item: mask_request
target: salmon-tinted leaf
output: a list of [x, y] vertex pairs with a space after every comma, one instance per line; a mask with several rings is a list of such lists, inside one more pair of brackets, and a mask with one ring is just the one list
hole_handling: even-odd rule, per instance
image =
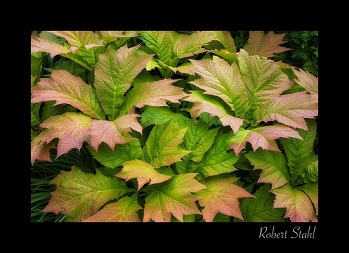
[[141, 221], [137, 212], [139, 210], [142, 208], [137, 202], [137, 195], [134, 194], [130, 197], [126, 196], [121, 198], [117, 201], [106, 205], [99, 211], [90, 217], [81, 222], [141, 222]]
[[55, 57], [56, 55], [60, 55], [69, 53], [70, 51], [69, 49], [61, 45], [49, 40], [48, 40], [39, 36], [33, 35], [31, 37], [31, 53], [40, 52], [45, 52], [50, 54], [51, 58]]
[[42, 136], [44, 135], [44, 132], [42, 132], [34, 138], [31, 142], [31, 164], [33, 165], [35, 161], [36, 160], [43, 161], [47, 161], [51, 162], [50, 154], [50, 150], [56, 148], [56, 145], [52, 142], [47, 143], [47, 141], [43, 140]]
[[244, 149], [247, 142], [250, 142], [254, 151], [255, 151], [260, 147], [265, 150], [280, 151], [275, 141], [277, 139], [282, 137], [287, 138], [292, 137], [302, 139], [302, 138], [297, 131], [287, 126], [280, 124], [274, 124], [276, 125], [257, 127], [258, 128], [248, 129], [240, 128], [238, 132], [230, 138], [231, 144], [231, 149], [233, 149], [237, 155]]
[[263, 122], [275, 121], [290, 126], [294, 128], [299, 128], [304, 130], [308, 130], [306, 123], [305, 118], [315, 118], [318, 114], [318, 101], [312, 96], [303, 92], [294, 93], [282, 95], [274, 99], [268, 101], [257, 109], [254, 114], [255, 118], [258, 122], [265, 121]]
[[152, 220], [156, 222], [170, 222], [171, 218], [171, 214], [180, 221], [183, 221], [183, 215], [194, 214], [201, 214], [196, 204], [197, 197], [192, 194], [206, 187], [195, 179], [196, 173], [187, 173], [181, 175], [173, 176], [171, 179], [159, 184], [148, 186], [149, 195], [145, 199], [144, 214], [143, 221], [146, 222]]
[[165, 175], [159, 172], [150, 164], [146, 162], [136, 159], [131, 161], [127, 161], [123, 163], [123, 169], [117, 174], [114, 176], [125, 179], [126, 181], [132, 179], [132, 178], [136, 178], [138, 183], [138, 191], [147, 183], [151, 184], [155, 184], [163, 182], [171, 178], [171, 176]]
[[102, 46], [101, 40], [99, 39], [98, 35], [91, 31], [49, 31], [52, 33], [67, 40], [67, 41], [70, 46], [70, 51], [74, 52], [78, 49], [83, 46], [87, 49], [98, 46]]
[[89, 85], [84, 82], [80, 77], [74, 76], [68, 72], [64, 70], [53, 70], [50, 78], [41, 78], [39, 83], [31, 88], [32, 97], [31, 102], [34, 103], [49, 101], [54, 100], [56, 101], [55, 105], [64, 104], [69, 104], [77, 108], [86, 114], [93, 118], [100, 119], [104, 119], [105, 117], [103, 110], [93, 88]]
[[251, 55], [258, 55], [266, 57], [273, 57], [276, 55], [275, 54], [284, 52], [290, 50], [290, 49], [279, 45], [286, 43], [283, 39], [286, 33], [282, 34], [275, 34], [272, 30], [265, 34], [263, 31], [250, 31], [249, 34], [249, 38], [246, 44], [243, 48], [246, 51]]
[[199, 191], [194, 194], [198, 197], [199, 204], [205, 208], [200, 212], [202, 212], [203, 218], [206, 222], [212, 222], [214, 218], [218, 212], [231, 216], [236, 217], [243, 220], [239, 205], [239, 198], [255, 197], [252, 195], [243, 188], [236, 185], [233, 183], [238, 179], [233, 177], [225, 178], [214, 177], [200, 182], [207, 187]]
[[286, 208], [285, 218], [290, 218], [291, 222], [317, 222], [317, 219], [313, 205], [310, 199], [307, 194], [300, 190], [291, 187], [289, 183], [280, 188], [271, 190], [272, 193], [276, 195], [274, 204], [274, 208]]

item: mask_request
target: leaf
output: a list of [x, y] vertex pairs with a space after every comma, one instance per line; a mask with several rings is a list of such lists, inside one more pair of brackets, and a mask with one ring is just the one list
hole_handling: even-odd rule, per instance
[[318, 78], [313, 75], [310, 73], [301, 69], [297, 70], [298, 69], [293, 68], [293, 71], [296, 76], [297, 77], [293, 80], [297, 83], [303, 87], [308, 91], [311, 93], [316, 94], [318, 93]]
[[212, 222], [214, 218], [218, 212], [231, 216], [236, 217], [243, 220], [240, 210], [239, 205], [239, 198], [250, 197], [254, 196], [248, 193], [245, 189], [234, 184], [237, 179], [233, 177], [227, 178], [222, 178], [214, 177], [200, 182], [207, 187], [199, 191], [194, 194], [198, 197], [199, 204], [204, 207], [202, 211], [203, 219], [207, 222]]
[[202, 94], [202, 92], [198, 91], [191, 91], [191, 93], [185, 98], [183, 100], [195, 103], [194, 104], [190, 111], [195, 118], [199, 117], [202, 114], [206, 112], [213, 116], [217, 116], [221, 122], [225, 126], [229, 126], [236, 133], [240, 127], [243, 123], [243, 120], [235, 117], [230, 114], [232, 113], [228, 111], [222, 103], [221, 101], [217, 100], [214, 96]]
[[214, 55], [212, 59], [196, 60], [190, 60], [194, 66], [194, 72], [200, 75], [202, 77], [190, 82], [192, 84], [206, 91], [203, 93], [212, 95], [217, 96], [224, 100], [236, 114], [237, 116], [242, 115], [243, 116], [246, 111], [246, 103], [248, 102], [247, 95], [244, 84], [242, 81], [239, 69], [237, 64], [235, 62], [231, 65], [226, 61]]
[[318, 103], [316, 99], [309, 95], [305, 93], [301, 92], [295, 93], [282, 95], [278, 98], [272, 99], [266, 102], [257, 109], [254, 114], [255, 118], [258, 122], [264, 121], [265, 123], [271, 121], [277, 121], [283, 124], [296, 128], [307, 130], [305, 118], [315, 118], [318, 114]]
[[63, 46], [52, 41], [48, 40], [44, 38], [40, 38], [39, 36], [32, 35], [31, 38], [31, 53], [40, 52], [45, 52], [50, 54], [52, 58], [58, 55], [66, 54], [70, 52], [69, 49]]
[[123, 115], [113, 121], [103, 120], [93, 120], [91, 124], [89, 133], [91, 136], [91, 144], [93, 148], [97, 151], [99, 145], [103, 142], [107, 143], [110, 148], [113, 150], [116, 144], [124, 144], [133, 140], [134, 139], [124, 135], [129, 132], [133, 129], [141, 133], [142, 129], [136, 118], [141, 116], [137, 114], [126, 114], [128, 115]]
[[280, 188], [271, 190], [272, 193], [276, 195], [276, 196], [273, 208], [286, 208], [286, 213], [284, 217], [286, 218], [290, 218], [291, 222], [317, 222], [317, 218], [312, 203], [309, 198], [304, 192], [290, 186], [290, 184], [287, 184]]
[[222, 131], [217, 134], [213, 144], [209, 150], [205, 154], [202, 160], [199, 164], [197, 171], [206, 178], [207, 177], [217, 175], [224, 173], [229, 173], [234, 171], [237, 169], [233, 165], [238, 159], [234, 152], [230, 151], [230, 145], [229, 138], [230, 134], [228, 133], [223, 134]]
[[241, 77], [247, 91], [249, 101], [253, 109], [257, 108], [265, 102], [278, 97], [280, 95], [285, 91], [291, 88], [294, 84], [288, 77], [286, 74], [284, 74], [280, 68], [278, 63], [263, 57], [256, 55], [250, 55], [242, 49], [239, 53], [238, 59], [241, 73]]
[[141, 222], [137, 212], [139, 210], [142, 208], [137, 202], [137, 195], [134, 194], [130, 197], [126, 196], [121, 198], [116, 202], [105, 205], [102, 209], [90, 217], [81, 222]]
[[41, 105], [42, 104], [36, 103], [35, 104], [31, 104], [31, 125], [32, 127], [35, 126], [39, 125], [41, 122], [41, 120], [39, 114], [40, 109]]
[[275, 34], [272, 30], [265, 34], [263, 31], [250, 31], [249, 33], [249, 37], [246, 44], [243, 48], [243, 50], [247, 51], [250, 55], [258, 55], [266, 57], [273, 57], [276, 55], [275, 54], [284, 52], [290, 50], [290, 49], [285, 47], [279, 46], [287, 41], [282, 40], [284, 39], [285, 33], [283, 34]]
[[114, 168], [121, 165], [126, 161], [137, 159], [141, 157], [142, 151], [139, 140], [137, 139], [125, 144], [116, 144], [113, 150], [106, 144], [102, 142], [97, 151], [90, 149], [90, 151], [95, 159], [103, 165], [110, 168]]
[[288, 161], [288, 165], [290, 169], [292, 183], [301, 183], [310, 179], [313, 172], [315, 177], [313, 180], [317, 181], [317, 155], [315, 155], [313, 149], [317, 131], [316, 124], [316, 120], [306, 120], [308, 129], [307, 131], [300, 129], [297, 131], [302, 138], [302, 140], [292, 138], [286, 139], [281, 138], [280, 142], [282, 146], [285, 151]]
[[262, 171], [257, 182], [258, 183], [271, 183], [272, 189], [278, 188], [289, 182], [290, 176], [286, 165], [287, 161], [283, 153], [279, 152], [258, 149], [254, 152], [250, 152], [244, 155], [251, 163], [254, 167], [254, 169], [261, 169]]
[[208, 51], [202, 47], [211, 41], [216, 38], [215, 32], [209, 31], [198, 31], [189, 35], [185, 34], [178, 34], [175, 38], [174, 47], [173, 47], [175, 55], [179, 58], [189, 57], [195, 54], [198, 54], [206, 51]]
[[252, 129], [248, 129], [240, 128], [238, 132], [230, 138], [231, 144], [231, 149], [233, 149], [237, 155], [244, 149], [247, 142], [250, 142], [254, 151], [255, 151], [260, 147], [265, 150], [280, 151], [275, 140], [282, 137], [287, 138], [292, 137], [302, 139], [300, 135], [299, 135], [297, 131], [287, 126], [280, 124], [274, 124], [274, 125], [258, 127]]
[[245, 222], [283, 222], [286, 221], [282, 218], [285, 212], [284, 208], [273, 208], [274, 201], [276, 197], [269, 192], [270, 187], [266, 184], [260, 187], [255, 193], [254, 196], [256, 198], [247, 198], [242, 200], [240, 209]]
[[99, 54], [94, 73], [95, 73], [95, 81], [94, 85], [96, 88], [96, 93], [102, 104], [104, 110], [111, 120], [115, 119], [120, 107], [124, 100], [123, 96], [124, 96], [131, 86], [134, 79], [145, 67], [152, 57], [154, 55], [137, 55], [137, 51], [141, 45], [129, 48], [125, 45], [116, 51], [112, 47], [108, 47], [103, 54]]
[[314, 205], [316, 213], [317, 216], [318, 214], [318, 182], [314, 182], [312, 183], [308, 183], [301, 186], [301, 188], [308, 196], [311, 200]]
[[136, 159], [135, 160], [123, 162], [123, 170], [114, 176], [125, 179], [126, 181], [132, 179], [132, 178], [136, 178], [138, 183], [138, 191], [147, 183], [151, 184], [155, 184], [163, 182], [170, 179], [171, 177], [172, 176], [165, 175], [159, 172], [150, 164], [146, 162]]
[[141, 84], [134, 87], [126, 94], [124, 103], [123, 103], [121, 108], [119, 114], [120, 115], [128, 113], [134, 109], [134, 107], [141, 108], [145, 105], [156, 106], [168, 106], [165, 101], [169, 101], [173, 103], [180, 103], [180, 100], [188, 96], [187, 95], [182, 88], [170, 85], [178, 80], [171, 79], [162, 79], [162, 80], [151, 82], [146, 82]]
[[146, 222], [152, 220], [156, 222], [169, 222], [171, 219], [171, 214], [180, 221], [183, 221], [183, 215], [194, 214], [201, 214], [195, 202], [197, 201], [197, 197], [191, 194], [205, 188], [206, 187], [195, 179], [196, 173], [187, 173], [182, 175], [177, 175], [166, 181], [161, 184], [152, 185], [149, 189], [149, 195], [145, 199], [144, 214], [143, 221]]
[[37, 160], [42, 161], [46, 161], [51, 162], [50, 154], [50, 150], [56, 148], [56, 145], [52, 142], [47, 143], [46, 140], [43, 139], [44, 133], [45, 132], [42, 132], [34, 138], [31, 142], [31, 164], [33, 165], [36, 159]]
[[102, 46], [102, 45], [99, 38], [98, 37], [94, 32], [90, 31], [49, 31], [52, 33], [67, 40], [70, 46], [70, 51], [74, 52], [79, 48], [84, 46], [87, 49], [98, 46]]
[[177, 33], [173, 31], [143, 31], [139, 33], [140, 40], [141, 39], [146, 45], [146, 46], [154, 51], [160, 60], [162, 62], [170, 66], [175, 67], [176, 67], [177, 63], [178, 63], [178, 59], [174, 52], [174, 42], [177, 35]]
[[191, 152], [178, 147], [183, 142], [183, 138], [187, 128], [182, 128], [176, 123], [167, 122], [167, 123], [160, 125], [154, 126], [147, 140], [143, 149], [144, 160], [152, 165], [156, 168], [160, 168], [162, 166], [167, 166], [179, 161], [181, 161], [181, 158]]
[[87, 116], [80, 113], [69, 112], [59, 115], [53, 116], [41, 123], [40, 127], [47, 128], [43, 133], [40, 139], [48, 143], [57, 138], [59, 139], [57, 147], [57, 154], [56, 158], [66, 153], [70, 150], [74, 148], [80, 149], [84, 141], [88, 141], [89, 134], [89, 130], [92, 120]]
[[55, 184], [57, 188], [52, 192], [52, 196], [48, 204], [43, 210], [43, 212], [52, 212], [56, 214], [61, 213], [67, 215], [66, 221], [82, 221], [97, 213], [100, 207], [112, 199], [117, 199], [124, 194], [132, 191], [132, 189], [128, 188], [123, 180], [116, 178], [104, 176], [102, 173], [97, 170], [95, 175], [82, 172], [79, 168], [72, 166], [71, 171], [61, 171], [49, 184]]
[[215, 31], [214, 34], [217, 40], [222, 43], [222, 44], [227, 51], [232, 53], [236, 53], [237, 51], [234, 40], [230, 32], [228, 31]]
[[176, 113], [172, 111], [169, 107], [149, 107], [144, 110], [144, 111], [140, 120], [143, 127], [143, 128], [147, 127], [151, 125], [159, 125], [167, 122], [170, 121], [173, 123], [177, 123], [181, 126], [185, 126], [190, 124], [191, 123], [191, 119], [185, 116], [181, 113]]
[[66, 71], [62, 70], [53, 70], [50, 78], [42, 78], [38, 84], [31, 88], [32, 97], [31, 102], [34, 103], [56, 100], [55, 105], [64, 104], [69, 104], [77, 108], [86, 114], [93, 118], [100, 119], [104, 119], [105, 117], [103, 110], [92, 87], [84, 82], [80, 77], [76, 77]]
[[216, 128], [208, 130], [209, 126], [204, 121], [192, 121], [187, 130], [184, 136], [184, 148], [189, 151], [191, 151], [187, 156], [187, 158], [195, 162], [200, 162], [205, 154], [209, 149], [212, 145], [218, 132], [219, 128]]

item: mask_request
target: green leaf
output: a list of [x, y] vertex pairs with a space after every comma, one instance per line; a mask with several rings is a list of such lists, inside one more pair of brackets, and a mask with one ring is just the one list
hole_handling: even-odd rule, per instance
[[258, 180], [258, 183], [271, 183], [272, 189], [280, 187], [289, 182], [290, 177], [286, 163], [287, 163], [286, 158], [284, 154], [280, 152], [259, 149], [254, 152], [250, 152], [245, 155], [254, 167], [254, 169], [261, 169], [262, 171]]
[[318, 214], [318, 182], [313, 182], [315, 183], [308, 183], [301, 186], [300, 189], [304, 191], [308, 196], [311, 200], [314, 206], [316, 213], [317, 216]]
[[205, 188], [206, 187], [195, 179], [196, 173], [188, 173], [183, 175], [173, 176], [171, 179], [159, 184], [147, 186], [147, 191], [150, 194], [145, 198], [144, 215], [143, 221], [146, 222], [153, 220], [156, 222], [169, 222], [172, 215], [179, 220], [183, 222], [183, 215], [196, 214], [201, 214], [196, 204], [197, 197], [192, 194]]
[[99, 54], [95, 70], [95, 82], [96, 92], [98, 97], [102, 103], [103, 108], [112, 121], [115, 119], [124, 100], [124, 94], [128, 91], [132, 84], [132, 82], [135, 78], [145, 67], [152, 57], [152, 55], [137, 55], [136, 53], [140, 45], [130, 48], [125, 45], [116, 51], [112, 48], [108, 47], [103, 54]]
[[189, 151], [191, 151], [187, 156], [187, 158], [195, 162], [200, 162], [205, 154], [212, 145], [218, 132], [219, 128], [208, 130], [210, 126], [203, 121], [199, 120], [200, 121], [192, 121], [186, 132], [184, 136], [184, 148]]
[[139, 210], [143, 208], [138, 204], [137, 199], [137, 195], [135, 194], [130, 197], [126, 196], [121, 198], [117, 201], [106, 205], [99, 211], [95, 214], [88, 218], [81, 222], [139, 222], [141, 221], [137, 212]]
[[31, 125], [32, 127], [35, 126], [39, 125], [41, 122], [39, 114], [39, 112], [41, 105], [40, 103], [33, 103], [35, 104], [31, 104]]
[[229, 139], [230, 133], [225, 133], [224, 135], [222, 131], [217, 134], [213, 144], [209, 150], [205, 154], [202, 160], [199, 164], [197, 171], [204, 177], [212, 176], [224, 173], [229, 173], [234, 171], [237, 169], [233, 165], [238, 159], [238, 158], [233, 151], [229, 151], [230, 149], [230, 144]]
[[281, 208], [273, 208], [275, 196], [269, 192], [270, 188], [269, 184], [265, 184], [260, 187], [254, 194], [255, 198], [249, 198], [243, 199], [241, 205], [240, 209], [245, 222], [286, 222], [283, 218], [285, 213], [285, 209]]
[[304, 139], [302, 140], [291, 138], [287, 139], [283, 138], [279, 139], [282, 146], [285, 151], [288, 161], [288, 165], [290, 169], [292, 184], [299, 183], [314, 181], [317, 181], [318, 166], [317, 163], [317, 155], [314, 154], [314, 144], [316, 136], [317, 131], [316, 120], [306, 120], [308, 131], [300, 129], [298, 131], [299, 135]]
[[151, 125], [159, 125], [167, 122], [170, 121], [173, 123], [177, 123], [181, 126], [185, 127], [191, 123], [191, 119], [185, 116], [181, 113], [176, 113], [172, 111], [169, 107], [147, 107], [143, 113], [142, 112], [141, 124], [143, 128], [147, 127]]
[[142, 149], [141, 149], [139, 140], [135, 138], [135, 140], [126, 144], [119, 144], [115, 146], [114, 150], [110, 150], [112, 149], [105, 143], [102, 143], [99, 147], [98, 151], [93, 150], [95, 149], [89, 148], [89, 149], [95, 159], [103, 165], [110, 168], [114, 168], [123, 164], [124, 162], [136, 159], [141, 157], [142, 153]]
[[183, 138], [187, 128], [182, 128], [176, 123], [167, 122], [167, 123], [160, 125], [156, 125], [152, 130], [149, 136], [143, 149], [144, 160], [152, 165], [156, 168], [160, 168], [162, 166], [167, 166], [173, 163], [180, 161], [183, 156], [187, 155], [191, 151], [184, 150], [178, 146], [183, 142]]
[[67, 215], [66, 221], [71, 222], [85, 220], [98, 212], [99, 208], [112, 199], [117, 199], [126, 193], [134, 191], [128, 188], [123, 180], [113, 177], [107, 177], [97, 170], [95, 175], [82, 172], [79, 168], [72, 166], [71, 171], [63, 171], [52, 180], [50, 184], [55, 184], [57, 188], [52, 192], [52, 196], [48, 204], [43, 210], [43, 212], [52, 212], [56, 214], [62, 213]]

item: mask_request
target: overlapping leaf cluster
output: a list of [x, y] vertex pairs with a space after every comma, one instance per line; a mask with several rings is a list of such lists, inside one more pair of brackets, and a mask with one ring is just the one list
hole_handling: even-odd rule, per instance
[[[172, 31], [45, 31], [31, 34], [32, 77], [31, 92], [32, 122], [31, 163], [48, 162], [85, 145], [100, 167], [95, 174], [85, 172], [73, 165], [70, 171], [63, 171], [50, 182], [57, 186], [43, 212], [64, 213], [67, 217], [66, 221], [99, 222], [111, 222], [230, 221], [317, 221], [318, 209], [318, 158], [314, 148], [317, 140], [318, 93], [318, 79], [306, 71], [272, 60], [273, 55], [290, 49], [283, 47], [283, 34], [252, 32], [246, 45], [237, 52], [234, 41], [229, 32], [221, 31], [203, 31], [183, 33]], [[42, 69], [43, 59], [60, 59], [60, 64], [51, 69]], [[255, 175], [254, 181], [249, 177], [240, 175]]]

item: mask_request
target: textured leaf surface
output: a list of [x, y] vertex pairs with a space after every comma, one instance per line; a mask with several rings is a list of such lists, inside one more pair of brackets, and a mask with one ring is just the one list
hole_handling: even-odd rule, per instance
[[206, 188], [195, 193], [195, 194], [199, 199], [199, 203], [204, 209], [200, 212], [202, 212], [203, 218], [206, 222], [212, 222], [214, 218], [218, 212], [231, 216], [236, 217], [243, 220], [239, 205], [239, 198], [250, 197], [254, 196], [248, 193], [245, 189], [234, 184], [237, 179], [232, 177], [230, 178], [211, 178], [207, 180], [202, 181]]
[[300, 129], [297, 131], [303, 140], [296, 139], [292, 138], [286, 139], [281, 138], [280, 141], [286, 154], [288, 161], [288, 167], [289, 165], [292, 181], [293, 183], [300, 179], [301, 176], [306, 177], [311, 176], [311, 174], [316, 172], [316, 180], [317, 178], [317, 155], [315, 155], [313, 149], [316, 136], [316, 120], [307, 120], [307, 131]]
[[114, 120], [119, 110], [124, 98], [122, 98], [131, 86], [134, 79], [145, 67], [152, 57], [152, 55], [137, 55], [137, 51], [141, 45], [129, 48], [125, 45], [116, 51], [112, 47], [108, 47], [103, 54], [99, 54], [98, 62], [96, 63], [95, 74], [95, 83], [94, 83], [98, 97], [101, 101], [103, 108], [108, 116], [110, 116], [112, 120]]
[[298, 132], [290, 127], [279, 124], [274, 124], [276, 125], [259, 127], [252, 129], [245, 129], [241, 128], [235, 135], [231, 137], [231, 149], [233, 149], [237, 155], [244, 149], [247, 142], [250, 142], [254, 151], [255, 151], [260, 147], [265, 150], [280, 151], [275, 141], [277, 139], [282, 137], [287, 138], [292, 137], [302, 139]]
[[216, 56], [213, 56], [213, 59], [195, 60], [190, 60], [193, 64], [195, 73], [199, 74], [202, 77], [196, 80], [189, 82], [202, 89], [205, 90], [205, 94], [208, 94], [220, 97], [229, 105], [232, 110], [236, 112], [237, 118], [240, 115], [244, 115], [246, 111], [246, 103], [248, 102], [247, 95], [244, 85], [242, 81], [239, 69], [237, 64], [235, 62], [231, 65], [226, 61]]
[[213, 116], [217, 116], [221, 122], [225, 126], [229, 126], [236, 133], [240, 127], [243, 123], [242, 119], [232, 116], [232, 112], [231, 112], [223, 105], [221, 101], [217, 100], [214, 96], [202, 94], [200, 91], [191, 91], [187, 98], [184, 98], [185, 101], [194, 102], [193, 106], [190, 111], [195, 119], [205, 112]]
[[312, 203], [309, 198], [304, 192], [290, 186], [290, 184], [287, 184], [282, 187], [277, 189], [271, 190], [272, 193], [276, 195], [274, 204], [274, 208], [286, 208], [285, 218], [290, 218], [291, 222], [317, 222], [317, 218]]
[[146, 203], [144, 207], [144, 216], [143, 221], [146, 222], [152, 220], [156, 222], [169, 222], [172, 215], [180, 221], [183, 221], [183, 215], [194, 214], [201, 214], [196, 204], [197, 197], [192, 194], [205, 188], [205, 186], [193, 178], [197, 175], [194, 172], [181, 175], [175, 176], [161, 184], [157, 185], [152, 185], [151, 192], [149, 189], [149, 195], [145, 198]]
[[255, 198], [249, 198], [243, 199], [241, 205], [240, 209], [245, 222], [284, 222], [283, 216], [286, 211], [282, 208], [273, 208], [275, 196], [269, 192], [270, 188], [266, 183], [260, 187], [254, 194]]
[[230, 32], [228, 31], [215, 31], [214, 33], [215, 39], [221, 42], [225, 49], [229, 52], [236, 53], [237, 51], [235, 43], [233, 38]]
[[293, 71], [296, 76], [295, 82], [296, 82], [303, 87], [308, 91], [315, 94], [318, 93], [318, 78], [308, 72], [301, 69], [298, 70], [294, 69], [293, 70]]
[[98, 151], [98, 152], [93, 149], [90, 150], [93, 155], [95, 159], [103, 165], [110, 168], [114, 168], [117, 166], [121, 165], [126, 161], [133, 160], [141, 157], [142, 153], [142, 151], [139, 140], [137, 139], [125, 144], [119, 144], [115, 145], [114, 149], [112, 150], [107, 144], [103, 143], [99, 146]]
[[141, 222], [139, 217], [137, 211], [142, 208], [137, 202], [137, 195], [133, 195], [130, 197], [126, 196], [121, 198], [116, 202], [109, 204], [105, 205], [102, 209], [95, 214], [81, 222]]
[[68, 215], [66, 221], [81, 221], [86, 219], [97, 213], [100, 207], [110, 200], [119, 198], [124, 194], [133, 190], [128, 188], [123, 180], [116, 178], [104, 176], [102, 173], [97, 170], [95, 175], [82, 172], [79, 168], [72, 166], [71, 171], [63, 171], [52, 180], [50, 184], [55, 184], [57, 188], [52, 192], [52, 196], [49, 202], [42, 212], [62, 213]]
[[167, 166], [173, 163], [180, 161], [183, 156], [187, 155], [191, 151], [184, 150], [178, 146], [183, 142], [184, 135], [187, 129], [188, 128], [180, 128], [179, 124], [169, 122], [164, 124], [154, 126], [147, 140], [143, 149], [144, 160], [152, 165], [156, 168], [160, 168], [162, 166]]
[[263, 31], [250, 31], [249, 34], [249, 38], [246, 44], [243, 48], [246, 51], [251, 55], [258, 55], [266, 57], [273, 57], [276, 55], [275, 54], [284, 52], [291, 49], [285, 47], [279, 46], [287, 41], [282, 40], [284, 39], [285, 34], [275, 34], [272, 30], [265, 34]]
[[318, 183], [316, 182], [312, 183], [309, 183], [302, 185], [301, 189], [308, 195], [314, 205], [316, 211], [316, 215], [318, 215]]
[[222, 132], [218, 132], [213, 144], [209, 150], [205, 154], [202, 160], [199, 164], [198, 172], [205, 177], [212, 176], [224, 173], [229, 173], [234, 171], [237, 169], [233, 166], [235, 162], [237, 162], [238, 158], [233, 151], [229, 151], [230, 147], [229, 137], [230, 133], [223, 134]]
[[32, 97], [31, 102], [34, 103], [56, 100], [55, 105], [64, 104], [68, 104], [73, 106], [77, 108], [86, 114], [93, 118], [100, 119], [104, 119], [105, 117], [103, 110], [92, 87], [85, 83], [80, 77], [76, 77], [66, 71], [62, 70], [53, 70], [50, 78], [42, 78], [38, 84], [31, 88]]
[[102, 45], [99, 38], [98, 37], [94, 32], [90, 31], [49, 31], [52, 33], [67, 40], [67, 41], [71, 47], [71, 51], [73, 52], [77, 50], [79, 48], [83, 46], [88, 49], [92, 47], [98, 46]]
[[277, 121], [286, 125], [296, 128], [307, 130], [305, 118], [315, 118], [318, 114], [318, 101], [312, 96], [308, 94], [301, 92], [295, 93], [282, 95], [279, 97], [268, 101], [264, 104], [259, 107], [255, 112], [255, 119], [259, 122], [263, 121], [266, 122], [273, 121]]
[[189, 35], [183, 34], [177, 34], [175, 43], [173, 48], [175, 53], [178, 58], [182, 58], [187, 57], [207, 51], [207, 50], [203, 48], [204, 45], [216, 38], [216, 35], [211, 31], [199, 31], [193, 33]]
[[195, 162], [200, 162], [205, 154], [209, 149], [212, 145], [218, 132], [219, 128], [212, 129], [208, 130], [210, 126], [204, 122], [205, 121], [192, 121], [187, 130], [184, 136], [184, 145], [185, 149], [191, 151], [188, 155], [187, 158]]
[[52, 142], [47, 143], [45, 139], [43, 139], [44, 133], [45, 132], [42, 132], [34, 138], [31, 142], [31, 164], [33, 165], [35, 161], [36, 160], [43, 161], [47, 161], [51, 162], [50, 154], [50, 150], [56, 148], [56, 145]]
[[282, 72], [278, 64], [275, 62], [264, 57], [257, 56], [253, 56], [249, 55], [246, 51], [240, 49], [238, 58], [241, 75], [243, 81], [246, 88], [248, 94], [248, 98], [253, 109], [266, 101], [277, 97], [285, 91], [291, 88], [295, 84], [289, 80], [288, 76]]
[[123, 169], [117, 174], [114, 176], [125, 179], [126, 181], [132, 179], [132, 178], [136, 178], [138, 183], [138, 191], [147, 183], [151, 184], [155, 184], [163, 182], [171, 178], [171, 176], [165, 175], [159, 172], [150, 164], [141, 160], [136, 159], [131, 161], [127, 161], [123, 163]]
[[173, 103], [180, 103], [180, 100], [188, 96], [187, 95], [182, 88], [171, 85], [178, 80], [170, 79], [162, 79], [162, 80], [151, 82], [147, 82], [137, 85], [126, 94], [124, 102], [120, 110], [120, 115], [127, 113], [134, 109], [134, 107], [140, 108], [145, 105], [156, 106], [168, 106], [166, 102], [169, 101]]
[[144, 128], [151, 125], [159, 125], [167, 122], [170, 121], [173, 123], [177, 123], [181, 126], [185, 126], [190, 124], [191, 123], [191, 119], [190, 118], [185, 116], [181, 113], [176, 113], [172, 111], [169, 107], [149, 107], [142, 113], [142, 117], [140, 118], [141, 124]]
[[89, 131], [90, 126], [93, 120], [87, 116], [80, 113], [67, 112], [61, 115], [53, 116], [43, 122], [40, 126], [47, 129], [42, 133], [41, 140], [48, 143], [57, 138], [59, 139], [57, 147], [57, 157], [61, 156], [61, 155], [66, 153], [70, 150], [74, 148], [80, 149], [84, 141], [88, 141]]
[[141, 116], [137, 114], [126, 114], [128, 115], [123, 115], [113, 121], [101, 120], [96, 120], [92, 121], [90, 128], [89, 134], [91, 135], [91, 144], [94, 149], [98, 151], [98, 146], [103, 142], [107, 143], [109, 147], [113, 150], [116, 144], [124, 144], [133, 140], [134, 139], [127, 136], [126, 138], [124, 135], [129, 132], [133, 129], [141, 132], [142, 129], [136, 118]]
[[261, 169], [262, 171], [259, 177], [258, 183], [271, 183], [272, 189], [280, 187], [289, 182], [290, 176], [286, 165], [287, 161], [283, 153], [278, 152], [259, 149], [254, 152], [250, 152], [245, 155], [254, 167], [254, 169]]
[[50, 54], [51, 58], [55, 57], [57, 55], [66, 54], [70, 52], [69, 49], [61, 45], [54, 42], [38, 36], [32, 35], [31, 38], [31, 53], [40, 52], [46, 52]]

